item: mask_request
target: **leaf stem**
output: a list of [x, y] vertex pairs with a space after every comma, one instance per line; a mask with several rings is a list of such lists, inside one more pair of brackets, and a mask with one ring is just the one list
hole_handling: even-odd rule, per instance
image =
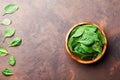
[[2, 16], [6, 15], [5, 11], [4, 13], [3, 11]]
[[6, 40], [6, 37], [4, 37], [3, 42], [3, 44]]

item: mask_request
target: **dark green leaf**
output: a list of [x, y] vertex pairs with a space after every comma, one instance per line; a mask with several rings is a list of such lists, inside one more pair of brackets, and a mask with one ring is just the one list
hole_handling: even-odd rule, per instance
[[8, 61], [9, 65], [14, 66], [16, 64], [16, 60], [14, 56], [11, 56]]
[[72, 36], [73, 37], [78, 37], [82, 35], [84, 31], [84, 28], [80, 26], [78, 26], [78, 28]]
[[77, 41], [79, 42], [86, 45], [90, 45], [94, 43], [95, 41], [99, 41], [98, 36], [97, 34], [93, 32], [85, 31], [85, 32], [82, 37], [81, 40]]
[[80, 43], [76, 45], [74, 49], [74, 52], [79, 53], [86, 53], [82, 47], [81, 49], [81, 44]]
[[83, 25], [85, 28], [85, 30], [92, 32], [95, 32], [97, 29], [97, 27], [93, 25], [89, 24]]
[[12, 14], [17, 11], [19, 7], [15, 4], [7, 4], [9, 5], [5, 6], [3, 13], [3, 15], [8, 14]]
[[9, 53], [8, 52], [5, 48], [1, 47], [0, 48], [0, 56], [5, 56]]
[[94, 51], [101, 53], [102, 52], [102, 48], [99, 43], [100, 42], [96, 42], [95, 45], [94, 43], [92, 47]]
[[105, 41], [104, 37], [100, 31], [101, 30], [97, 30], [96, 33], [98, 34], [98, 38], [99, 38], [102, 44], [102, 46], [105, 42]]
[[19, 37], [14, 38], [10, 43], [9, 46], [11, 47], [18, 46], [22, 43], [22, 39]]
[[72, 42], [75, 40], [72, 38], [73, 37], [69, 38], [68, 42], [68, 46], [71, 51], [73, 50], [72, 47]]
[[84, 53], [93, 53], [94, 51], [92, 48], [92, 47], [84, 45], [85, 44], [81, 44], [81, 48], [86, 52]]
[[4, 68], [2, 71], [2, 74], [5, 76], [9, 76], [13, 75], [13, 74], [12, 70], [8, 68]]
[[3, 20], [0, 22], [1, 25], [7, 26], [11, 24], [13, 22], [9, 19], [7, 18]]

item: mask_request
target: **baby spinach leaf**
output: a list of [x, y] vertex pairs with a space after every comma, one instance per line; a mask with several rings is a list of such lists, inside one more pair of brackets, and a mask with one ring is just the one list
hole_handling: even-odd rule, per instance
[[80, 43], [76, 45], [74, 49], [74, 52], [79, 53], [86, 53], [82, 47], [81, 49], [81, 44]]
[[0, 22], [1, 25], [7, 26], [11, 24], [13, 22], [9, 19], [7, 18], [3, 20]]
[[98, 36], [96, 33], [92, 32], [85, 31], [85, 32], [82, 37], [81, 40], [77, 41], [79, 42], [86, 45], [90, 45], [94, 43], [95, 41], [99, 41]]
[[15, 4], [7, 4], [9, 5], [5, 6], [3, 13], [3, 15], [7, 14], [11, 14], [15, 13], [18, 9], [19, 7]]
[[104, 36], [102, 34], [98, 29], [96, 32], [98, 34], [98, 38], [99, 38], [102, 44], [102, 46], [105, 42]]
[[8, 52], [5, 48], [1, 47], [0, 48], [0, 56], [5, 56], [9, 53]]
[[7, 28], [4, 32], [4, 36], [5, 38], [13, 36], [15, 32], [15, 29], [13, 28]]
[[78, 37], [82, 35], [84, 31], [84, 28], [80, 26], [78, 26], [78, 28], [74, 34], [73, 33], [72, 37]]
[[14, 56], [11, 56], [8, 61], [9, 65], [14, 66], [16, 64], [16, 60]]
[[9, 46], [11, 47], [18, 46], [22, 43], [22, 39], [19, 37], [14, 38], [10, 43]]
[[4, 38], [3, 42], [7, 39], [5, 38], [12, 37], [14, 35], [15, 31], [15, 29], [13, 28], [7, 28], [4, 32]]
[[92, 60], [93, 58], [93, 56], [89, 55], [85, 55], [81, 57], [81, 59], [86, 60]]
[[99, 53], [103, 52], [102, 51], [102, 48], [98, 42], [97, 41], [94, 45], [93, 43], [92, 49], [93, 47], [93, 50]]
[[85, 44], [81, 44], [81, 48], [86, 52], [84, 53], [93, 53], [94, 51], [92, 48], [92, 47], [84, 45]]
[[97, 27], [93, 25], [89, 24], [83, 25], [85, 28], [85, 30], [92, 32], [95, 32], [97, 29]]
[[69, 38], [68, 42], [68, 46], [71, 51], [72, 51], [72, 42], [75, 40], [72, 38], [73, 37]]
[[2, 74], [5, 76], [9, 76], [13, 75], [13, 74], [12, 70], [8, 68], [4, 68], [2, 71]]

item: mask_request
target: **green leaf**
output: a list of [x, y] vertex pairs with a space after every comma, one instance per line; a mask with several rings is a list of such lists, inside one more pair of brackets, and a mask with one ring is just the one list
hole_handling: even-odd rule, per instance
[[9, 53], [8, 52], [5, 48], [1, 47], [0, 48], [0, 56], [5, 56]]
[[70, 37], [74, 34], [79, 27], [75, 27], [70, 33]]
[[4, 38], [3, 42], [5, 42], [6, 38], [11, 37], [14, 35], [15, 31], [15, 29], [13, 28], [7, 28], [6, 30], [5, 28], [4, 34]]
[[72, 47], [72, 43], [74, 40], [72, 37], [68, 39], [68, 46], [71, 52], [73, 50]]
[[74, 49], [74, 52], [79, 53], [86, 53], [82, 47], [81, 49], [81, 44], [80, 43], [76, 45]]
[[19, 37], [14, 38], [10, 43], [9, 46], [11, 47], [18, 46], [22, 43], [22, 39]]
[[82, 35], [84, 31], [85, 28], [81, 26], [78, 26], [77, 30], [75, 32], [72, 36], [73, 37], [78, 37]]
[[7, 26], [11, 24], [13, 22], [9, 19], [7, 18], [3, 20], [0, 22], [1, 25]]
[[101, 47], [99, 42], [95, 42], [97, 43], [93, 44], [92, 49], [93, 47], [93, 50], [99, 53], [102, 53], [102, 47]]
[[7, 14], [11, 14], [15, 13], [18, 9], [19, 7], [15, 4], [7, 4], [9, 5], [5, 6], [3, 13], [3, 15]]
[[98, 34], [98, 38], [99, 38], [102, 44], [102, 46], [105, 42], [104, 36], [103, 35], [100, 31], [99, 29], [95, 32]]
[[14, 66], [16, 64], [16, 60], [14, 56], [11, 56], [8, 61], [9, 65]]
[[4, 32], [4, 36], [5, 38], [12, 37], [14, 35], [15, 31], [15, 29], [13, 28], [7, 28]]
[[90, 45], [94, 43], [95, 41], [99, 41], [98, 36], [97, 34], [93, 32], [85, 31], [85, 32], [82, 37], [81, 40], [77, 41], [79, 42], [86, 45]]
[[93, 53], [94, 51], [91, 46], [87, 46], [83, 44], [81, 44], [81, 48], [86, 52], [84, 53]]
[[2, 71], [2, 74], [5, 76], [9, 76], [13, 75], [13, 74], [12, 70], [8, 68], [4, 68]]
[[93, 25], [89, 24], [83, 25], [85, 28], [85, 30], [92, 32], [95, 32], [97, 29], [97, 27]]

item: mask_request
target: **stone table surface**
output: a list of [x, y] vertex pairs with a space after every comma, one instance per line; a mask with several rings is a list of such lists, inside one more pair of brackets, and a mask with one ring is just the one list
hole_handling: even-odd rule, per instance
[[[118, 0], [0, 0], [0, 21], [4, 19], [5, 18], [9, 18], [12, 20], [12, 24], [9, 26], [4, 26], [0, 25], [0, 46], [3, 47], [7, 48], [9, 55], [8, 55], [4, 57], [0, 57], [0, 80], [120, 80], [120, 1]], [[107, 50], [105, 54], [101, 60], [93, 64], [89, 65], [84, 65], [77, 62], [71, 59], [68, 55], [65, 48], [65, 37], [67, 32], [73, 25], [84, 21], [88, 21], [93, 22], [101, 26], [105, 32], [108, 40], [108, 46]], [[2, 16], [2, 12], [4, 7], [10, 3], [14, 3], [18, 5], [19, 5], [19, 10], [13, 14], [9, 15]], [[8, 38], [5, 42], [6, 43], [2, 43], [3, 38], [3, 34], [4, 30], [8, 27], [13, 27], [17, 30], [15, 34], [12, 38]], [[8, 47], [9, 42], [15, 37], [16, 37], [18, 36], [22, 37], [23, 41], [21, 46], [16, 47]], [[14, 75], [12, 76], [6, 77], [2, 75], [1, 70], [6, 67], [7, 67], [14, 71]], [[8, 62], [8, 58], [13, 54], [16, 58], [16, 65], [13, 67], [9, 66]]]

